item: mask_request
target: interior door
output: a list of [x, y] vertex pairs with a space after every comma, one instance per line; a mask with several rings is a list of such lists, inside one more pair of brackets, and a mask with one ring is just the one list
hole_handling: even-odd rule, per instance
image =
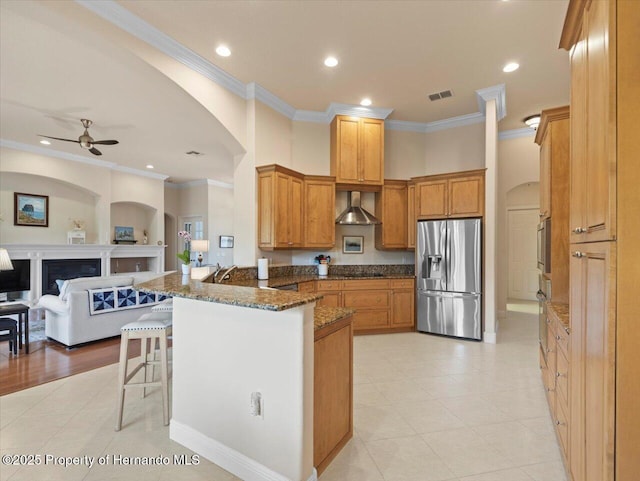
[[513, 299], [536, 300], [536, 293], [538, 289], [538, 274], [536, 254], [537, 250], [537, 224], [540, 216], [535, 208], [533, 209], [509, 210], [507, 218], [508, 226], [508, 297]]

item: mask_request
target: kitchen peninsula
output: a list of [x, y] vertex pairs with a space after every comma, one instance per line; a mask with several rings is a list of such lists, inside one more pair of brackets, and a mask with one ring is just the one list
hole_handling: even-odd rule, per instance
[[165, 293], [174, 297], [173, 324], [173, 371], [171, 439], [191, 449], [243, 479], [306, 480], [315, 478], [314, 466], [321, 472], [352, 436], [352, 310], [344, 308], [314, 307], [321, 295], [207, 283], [186, 278], [178, 274], [171, 274], [135, 286], [140, 291]]

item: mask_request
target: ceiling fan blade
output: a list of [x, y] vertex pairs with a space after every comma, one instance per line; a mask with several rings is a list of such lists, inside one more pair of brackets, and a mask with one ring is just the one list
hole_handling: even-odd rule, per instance
[[89, 149], [90, 152], [95, 155], [98, 156], [102, 155], [102, 154], [99, 150], [94, 147], [93, 147]]
[[93, 141], [91, 142], [95, 145], [115, 145], [119, 143], [117, 140], [101, 140], [99, 141]]
[[40, 134], [38, 134], [39, 136], [51, 139], [63, 141], [78, 143], [81, 143], [77, 140], [53, 137]]

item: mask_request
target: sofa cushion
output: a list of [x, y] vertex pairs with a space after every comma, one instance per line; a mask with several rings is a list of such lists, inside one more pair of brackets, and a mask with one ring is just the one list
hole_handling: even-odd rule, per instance
[[117, 287], [131, 285], [133, 284], [133, 277], [129, 276], [109, 276], [105, 277], [84, 277], [68, 280], [63, 283], [59, 296], [61, 300], [66, 301], [70, 293], [73, 292], [82, 291], [90, 289], [98, 289], [110, 287]]

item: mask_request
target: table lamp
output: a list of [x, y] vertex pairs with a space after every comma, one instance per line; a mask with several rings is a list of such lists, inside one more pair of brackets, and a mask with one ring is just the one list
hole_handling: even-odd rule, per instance
[[12, 270], [14, 269], [9, 256], [7, 249], [3, 248], [0, 248], [0, 271], [5, 271]]
[[203, 256], [203, 252], [209, 252], [209, 241], [200, 239], [198, 240], [192, 240], [191, 247], [194, 252], [198, 252], [197, 261], [198, 259], [198, 265], [202, 267]]

